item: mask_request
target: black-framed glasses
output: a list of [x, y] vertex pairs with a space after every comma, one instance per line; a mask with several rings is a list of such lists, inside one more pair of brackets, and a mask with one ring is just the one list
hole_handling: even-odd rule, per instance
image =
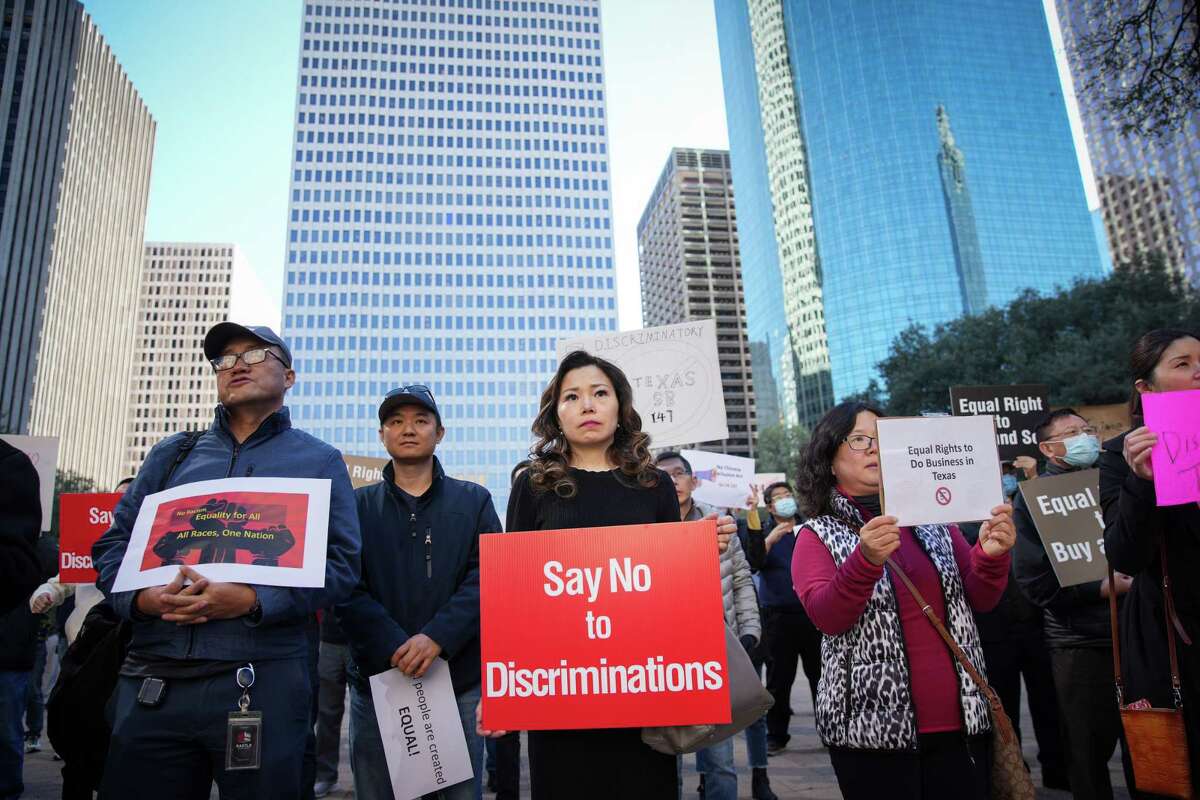
[[844, 439], [850, 449], [856, 451], [866, 451], [870, 449], [873, 443], [877, 443], [879, 438], [870, 436], [863, 434], [851, 434]]
[[428, 386], [422, 384], [411, 384], [395, 388], [385, 395], [385, 399], [391, 398], [399, 395], [410, 394], [423, 394], [428, 396], [431, 400], [435, 400], [432, 391]]
[[249, 367], [264, 362], [269, 354], [286, 367], [287, 363], [267, 347], [249, 349], [240, 353], [226, 354], [210, 360], [214, 370], [218, 372], [230, 370], [234, 367], [239, 359]]

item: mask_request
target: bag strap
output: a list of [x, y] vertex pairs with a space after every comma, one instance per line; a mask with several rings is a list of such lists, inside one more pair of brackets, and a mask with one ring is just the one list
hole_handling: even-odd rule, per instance
[[193, 430], [185, 432], [184, 437], [179, 446], [174, 459], [161, 481], [157, 491], [161, 492], [167, 488], [167, 484], [179, 465], [185, 460], [190, 452], [195, 446], [203, 434], [204, 430]]
[[[1176, 709], [1182, 708], [1181, 683], [1176, 644], [1175, 628], [1178, 618], [1175, 611], [1167, 565], [1165, 538], [1160, 538], [1159, 547], [1159, 554], [1162, 582], [1164, 617], [1170, 664], [1173, 701]], [[1120, 643], [1114, 573], [1110, 565], [1108, 569], [1109, 583], [1109, 601], [1114, 663], [1114, 676], [1119, 708], [1124, 706], [1124, 688], [1121, 672]]]
[[920, 606], [921, 610], [937, 631], [955, 658], [976, 684], [984, 695], [993, 712], [1003, 714], [1003, 706], [997, 694], [974, 666], [958, 644], [903, 570], [890, 558], [890, 557], [884, 562], [903, 583]]

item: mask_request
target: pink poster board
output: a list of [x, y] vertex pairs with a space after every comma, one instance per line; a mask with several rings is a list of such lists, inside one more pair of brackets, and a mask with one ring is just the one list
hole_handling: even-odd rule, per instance
[[1158, 506], [1171, 506], [1200, 501], [1200, 389], [1180, 392], [1147, 392], [1141, 396], [1146, 425], [1159, 436], [1151, 457]]

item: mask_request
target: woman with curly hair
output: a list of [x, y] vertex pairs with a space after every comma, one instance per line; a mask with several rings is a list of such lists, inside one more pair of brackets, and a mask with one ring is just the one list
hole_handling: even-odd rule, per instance
[[[528, 468], [517, 477], [509, 500], [506, 531], [533, 531], [670, 522], [680, 520], [679, 504], [671, 477], [655, 467], [649, 450], [650, 436], [641, 430], [641, 420], [632, 403], [632, 386], [616, 365], [578, 350], [566, 356], [543, 394], [532, 430], [537, 438]], [[532, 800], [556, 800], [560, 798], [673, 799], [678, 796], [677, 757], [658, 753], [642, 743], [639, 728], [587, 730], [545, 730], [528, 732]], [[718, 518], [719, 549], [724, 550], [737, 528], [732, 517]], [[485, 732], [494, 737], [502, 732]]]
[[978, 669], [983, 670], [982, 648], [972, 612], [993, 609], [1005, 589], [1015, 534], [1009, 505], [996, 506], [981, 527], [977, 545], [970, 546], [955, 525], [898, 526], [896, 517], [881, 515], [879, 457], [876, 421], [883, 414], [868, 405], [850, 401], [834, 407], [815, 427], [798, 471], [798, 497], [809, 518], [798, 531], [791, 569], [795, 588], [811, 620], [824, 634], [816, 713], [817, 730], [830, 755], [844, 798], [946, 799], [989, 798], [990, 749], [988, 704], [975, 684], [956, 662], [912, 594], [892, 573], [896, 564], [905, 572]]

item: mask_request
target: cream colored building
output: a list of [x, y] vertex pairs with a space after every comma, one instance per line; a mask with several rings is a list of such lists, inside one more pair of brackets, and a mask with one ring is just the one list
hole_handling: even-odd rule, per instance
[[218, 395], [212, 369], [202, 354], [203, 337], [210, 327], [229, 318], [233, 266], [237, 251], [233, 244], [146, 242], [132, 377], [129, 393], [129, 414], [122, 474], [134, 476], [151, 447], [166, 436], [177, 431], [205, 429], [211, 424]]
[[69, 108], [70, 118], [46, 281], [42, 324], [37, 346], [27, 433], [60, 437], [59, 469], [74, 471], [106, 488], [117, 480], [124, 460], [130, 373], [135, 347], [135, 323], [142, 268], [142, 253], [156, 125], [150, 113], [89, 15], [82, 13], [79, 20], [75, 78]]

